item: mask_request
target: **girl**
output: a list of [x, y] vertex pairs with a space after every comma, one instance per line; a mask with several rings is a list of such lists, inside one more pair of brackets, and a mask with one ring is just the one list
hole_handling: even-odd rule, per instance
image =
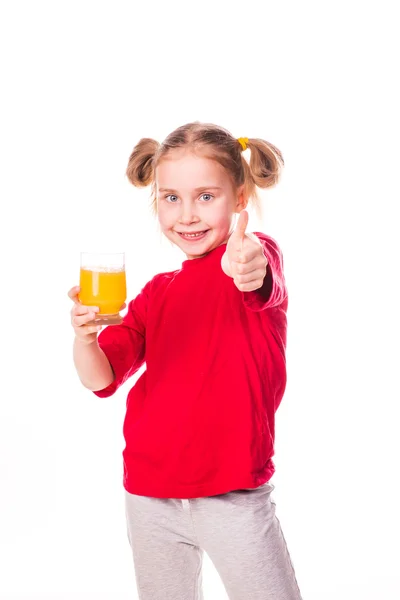
[[[215, 125], [191, 123], [172, 132], [161, 145], [150, 139], [141, 139], [130, 156], [126, 174], [133, 186], [152, 186], [152, 201], [163, 233], [187, 255], [179, 270], [156, 275], [130, 303], [122, 324], [106, 328], [98, 337], [99, 328], [89, 324], [98, 308], [79, 304], [79, 288], [71, 288], [72, 322], [75, 331], [74, 360], [82, 384], [100, 397], [109, 397], [146, 362], [146, 369], [129, 393], [123, 430], [126, 446], [123, 453], [127, 527], [133, 558], [140, 600], [202, 600], [202, 553], [206, 551], [220, 575], [230, 600], [301, 600], [299, 588], [271, 496], [274, 486], [269, 482], [274, 472], [274, 415], [282, 399], [286, 382], [285, 358], [287, 297], [281, 252], [275, 241], [264, 233], [247, 234], [247, 202], [257, 203], [256, 189], [276, 185], [284, 163], [279, 149], [260, 139], [234, 138], [228, 131]], [[248, 148], [250, 152], [249, 164], [241, 153]]]

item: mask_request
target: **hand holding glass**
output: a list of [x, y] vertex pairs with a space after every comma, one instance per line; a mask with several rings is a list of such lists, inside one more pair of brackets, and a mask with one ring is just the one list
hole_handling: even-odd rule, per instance
[[119, 313], [127, 297], [125, 266], [125, 257], [124, 253], [81, 253], [80, 284], [79, 301], [86, 306], [96, 306], [100, 309], [94, 320], [94, 324], [99, 325], [113, 325], [122, 323], [122, 318]]

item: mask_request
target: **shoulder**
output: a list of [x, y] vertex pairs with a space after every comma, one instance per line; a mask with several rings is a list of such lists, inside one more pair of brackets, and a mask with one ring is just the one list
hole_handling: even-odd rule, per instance
[[129, 303], [128, 308], [128, 312], [141, 314], [142, 316], [146, 314], [149, 308], [153, 303], [153, 299], [158, 297], [162, 294], [164, 289], [168, 286], [168, 284], [173, 278], [176, 272], [160, 273], [155, 275], [138, 289], [140, 290]]
[[175, 277], [180, 269], [172, 271], [159, 273], [153, 276], [146, 284], [143, 289], [148, 295], [152, 294], [154, 291], [158, 291], [164, 287], [168, 286], [169, 284]]

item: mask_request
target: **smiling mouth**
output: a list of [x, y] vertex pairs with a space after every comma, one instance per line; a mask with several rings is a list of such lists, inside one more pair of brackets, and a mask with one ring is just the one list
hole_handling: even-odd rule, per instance
[[191, 240], [196, 240], [205, 236], [209, 230], [204, 230], [204, 231], [189, 233], [179, 232], [175, 232], [181, 237], [184, 239]]

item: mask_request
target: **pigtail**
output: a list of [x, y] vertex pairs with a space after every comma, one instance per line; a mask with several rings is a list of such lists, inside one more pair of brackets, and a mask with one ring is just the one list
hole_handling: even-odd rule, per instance
[[126, 174], [129, 181], [136, 187], [145, 187], [153, 183], [154, 177], [154, 158], [161, 145], [155, 140], [148, 138], [142, 138], [135, 146], [129, 158]]
[[252, 179], [257, 187], [264, 188], [273, 187], [279, 182], [284, 164], [284, 159], [279, 149], [269, 142], [256, 138], [251, 138], [247, 140], [247, 146], [250, 150], [249, 170]]

